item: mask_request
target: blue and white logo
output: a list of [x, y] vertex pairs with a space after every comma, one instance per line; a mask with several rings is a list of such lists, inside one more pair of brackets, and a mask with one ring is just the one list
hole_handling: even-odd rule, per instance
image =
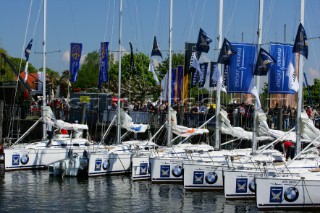
[[160, 168], [160, 177], [170, 177], [170, 165], [161, 165]]
[[102, 160], [103, 159], [99, 158], [97, 160], [96, 158], [95, 165], [95, 171], [101, 171]]
[[174, 166], [172, 170], [172, 174], [174, 177], [178, 177], [182, 176], [183, 172], [183, 170], [182, 166], [178, 165], [177, 165], [175, 166]]
[[23, 165], [27, 164], [29, 160], [29, 156], [27, 154], [23, 154], [25, 155], [22, 155], [21, 160], [20, 160]]
[[253, 178], [249, 183], [248, 187], [251, 192], [255, 192], [256, 191], [255, 186], [255, 182]]
[[110, 166], [110, 161], [108, 160], [104, 160], [103, 165], [102, 163], [102, 167], [104, 170], [108, 170]]
[[236, 193], [247, 193], [247, 182], [248, 182], [247, 178], [237, 178], [236, 181]]
[[146, 175], [148, 170], [148, 163], [140, 163], [140, 175]]
[[12, 165], [14, 166], [15, 165], [19, 165], [20, 163], [20, 155], [18, 154], [13, 154], [12, 157]]
[[289, 202], [293, 202], [297, 200], [299, 196], [299, 192], [297, 188], [293, 187], [291, 187], [287, 188], [284, 192], [284, 199]]
[[216, 182], [218, 179], [218, 175], [214, 172], [210, 172], [206, 174], [205, 179], [208, 184], [212, 184], [216, 183]]
[[282, 201], [282, 199], [283, 187], [271, 187], [270, 190], [270, 203], [281, 203]]
[[193, 182], [193, 184], [203, 184], [204, 180], [204, 171], [194, 171]]

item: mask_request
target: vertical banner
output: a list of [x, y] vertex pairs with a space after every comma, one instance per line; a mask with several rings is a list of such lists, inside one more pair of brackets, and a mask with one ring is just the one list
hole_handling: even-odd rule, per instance
[[227, 84], [228, 93], [248, 93], [248, 92], [253, 75], [255, 66], [255, 56], [257, 51], [257, 47], [256, 45], [240, 43], [232, 43], [232, 45], [236, 51], [236, 54], [231, 55], [230, 59], [230, 63], [228, 71], [228, 75]]
[[108, 81], [108, 44], [110, 43], [106, 42], [101, 42], [100, 53], [100, 69], [99, 73], [98, 88], [101, 88], [101, 84]]
[[294, 65], [295, 65], [295, 60], [294, 55], [292, 52], [293, 46], [289, 44], [270, 43], [270, 53], [272, 57], [276, 60], [276, 64], [273, 66], [269, 72], [269, 93], [272, 94], [293, 94], [294, 92], [295, 91], [289, 89], [289, 77], [286, 75], [288, 67], [290, 62]]
[[184, 72], [183, 74], [184, 68], [184, 67], [180, 65], [179, 65], [177, 69], [178, 75], [178, 86], [176, 87], [178, 87], [177, 91], [178, 89], [177, 94], [178, 100], [181, 101], [183, 97], [183, 93], [182, 95], [183, 89], [183, 78]]
[[184, 100], [188, 98], [188, 91], [189, 77], [189, 73], [190, 73], [195, 70], [194, 68], [190, 67], [190, 61], [192, 54], [193, 51], [196, 51], [196, 43], [187, 43], [186, 41], [185, 46], [185, 53], [184, 60], [184, 64], [183, 87], [183, 98]]
[[38, 91], [42, 92], [42, 88], [43, 84], [42, 83], [43, 79], [42, 72], [38, 72]]
[[162, 90], [160, 96], [161, 100], [167, 100], [168, 96], [168, 75], [169, 77], [168, 73], [170, 72], [167, 72], [165, 76], [163, 78], [161, 82], [161, 88]]
[[205, 84], [206, 80], [208, 66], [208, 62], [204, 62], [206, 63], [201, 63], [200, 65], [200, 69], [199, 84], [199, 88], [203, 88]]
[[200, 72], [194, 69], [193, 73], [192, 71], [191, 82], [191, 88], [195, 87], [199, 80], [200, 74], [198, 73]]
[[217, 83], [217, 80], [215, 76], [214, 77], [215, 72], [218, 72], [216, 71], [218, 68], [218, 63], [216, 62], [209, 62], [211, 63], [210, 66], [210, 74], [209, 87], [216, 87]]
[[177, 70], [176, 68], [172, 68], [172, 72], [171, 85], [171, 104], [172, 102], [172, 101], [176, 101], [177, 87]]
[[70, 60], [70, 69], [71, 77], [70, 81], [73, 82], [77, 81], [76, 80], [78, 71], [80, 67], [80, 61], [82, 49], [82, 44], [80, 43], [71, 43]]

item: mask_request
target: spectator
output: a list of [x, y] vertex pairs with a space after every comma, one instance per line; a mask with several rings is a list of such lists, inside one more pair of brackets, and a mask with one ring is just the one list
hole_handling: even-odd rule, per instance
[[290, 114], [289, 112], [291, 111], [289, 107], [285, 106], [284, 105], [283, 112], [283, 122], [284, 120], [283, 125], [284, 130], [290, 129], [289, 128], [289, 114]]
[[283, 141], [283, 149], [285, 154], [286, 160], [287, 162], [290, 156], [290, 159], [293, 159], [295, 154], [295, 148], [293, 143], [291, 142], [293, 141], [291, 141], [285, 140], [287, 141]]
[[273, 110], [273, 119], [274, 129], [278, 129], [278, 111], [279, 109], [278, 104], [277, 102]]
[[245, 128], [246, 122], [246, 107], [244, 102], [242, 102], [238, 109], [240, 114], [240, 126], [243, 128]]
[[210, 104], [210, 106], [208, 110], [208, 114], [215, 114], [215, 109], [214, 109], [212, 104]]
[[207, 113], [207, 107], [203, 104], [202, 104], [199, 109], [199, 112], [203, 113]]
[[306, 112], [309, 118], [311, 118], [312, 110], [310, 106], [307, 106]]
[[191, 113], [198, 113], [199, 111], [198, 106], [196, 103], [191, 109]]

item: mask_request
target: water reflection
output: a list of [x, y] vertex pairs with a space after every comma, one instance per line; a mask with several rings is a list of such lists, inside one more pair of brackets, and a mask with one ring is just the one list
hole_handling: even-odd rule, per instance
[[40, 171], [17, 171], [4, 173], [0, 168], [0, 212], [51, 212], [55, 211], [66, 212], [257, 212], [254, 200], [242, 201], [226, 201], [222, 191], [196, 192], [184, 190], [182, 185], [170, 184], [153, 184], [148, 181], [132, 182], [129, 176], [96, 177], [92, 178], [63, 178], [49, 177], [48, 172], [44, 170]]

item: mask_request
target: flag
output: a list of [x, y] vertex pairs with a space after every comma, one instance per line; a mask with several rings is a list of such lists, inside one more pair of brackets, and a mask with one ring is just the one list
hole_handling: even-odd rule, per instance
[[223, 76], [222, 78], [221, 72], [218, 66], [218, 63], [216, 62], [211, 62], [211, 67], [210, 76], [209, 87], [212, 87], [216, 89], [219, 87], [221, 91], [226, 92], [227, 92], [223, 81]]
[[27, 46], [25, 50], [25, 56], [27, 62], [29, 60], [29, 56], [31, 51], [33, 39], [31, 39]]
[[225, 38], [221, 49], [219, 55], [218, 59], [218, 63], [223, 64], [229, 64], [229, 60], [231, 56], [231, 55], [236, 53], [236, 51], [229, 41]]
[[168, 96], [168, 75], [169, 77], [168, 73], [170, 72], [167, 72], [165, 76], [163, 78], [161, 82], [161, 88], [162, 90], [160, 95], [160, 99], [163, 100], [167, 100]]
[[272, 57], [267, 51], [262, 48], [261, 47], [258, 56], [258, 58], [255, 69], [254, 74], [254, 75], [263, 76], [267, 75], [267, 74], [271, 67], [275, 64], [275, 60]]
[[187, 99], [188, 97], [188, 91], [189, 77], [189, 73], [190, 73], [195, 69], [191, 67], [190, 66], [190, 61], [192, 54], [193, 51], [196, 51], [196, 44], [194, 43], [187, 43], [186, 41], [185, 46], [185, 54], [184, 58], [183, 81], [183, 100]]
[[177, 95], [176, 97], [177, 92], [177, 88], [178, 84], [177, 83], [178, 81], [177, 70], [176, 68], [172, 68], [171, 77], [171, 104], [173, 100], [174, 101], [178, 100], [177, 99]]
[[292, 61], [290, 61], [288, 66], [286, 76], [288, 76], [289, 79], [288, 84], [289, 89], [294, 91], [297, 92], [298, 92], [299, 88], [299, 84], [298, 81]]
[[43, 83], [42, 85], [43, 78], [42, 80], [43, 77], [42, 72], [38, 72], [38, 91], [41, 92], [42, 90], [42, 89]]
[[100, 69], [98, 83], [98, 88], [101, 89], [101, 84], [108, 81], [108, 44], [110, 43], [106, 42], [101, 42], [100, 53]]
[[308, 58], [308, 47], [307, 36], [304, 28], [302, 24], [300, 23], [296, 37], [293, 49], [293, 53], [298, 53], [306, 57], [307, 60]]
[[191, 86], [192, 88], [195, 87], [199, 80], [200, 74], [200, 72], [196, 70], [195, 69], [192, 73], [191, 80]]
[[129, 42], [130, 48], [130, 73], [133, 75], [135, 75], [135, 72], [134, 67], [135, 69], [134, 60], [133, 49], [132, 44], [133, 43]]
[[291, 44], [287, 44], [271, 43], [270, 46], [270, 55], [277, 60], [274, 66], [272, 66], [269, 72], [269, 84], [268, 82], [269, 89], [269, 93], [272, 94], [292, 94], [295, 92], [289, 88], [289, 79], [287, 76], [287, 69], [291, 61], [294, 66], [295, 62], [295, 55], [292, 51], [293, 47]]
[[200, 64], [197, 58], [196, 53], [197, 52], [193, 52], [190, 60], [190, 67], [192, 67], [196, 69], [196, 72], [200, 72]]
[[151, 58], [149, 65], [148, 71], [152, 72], [154, 80], [155, 80], [158, 85], [159, 83], [159, 81], [157, 76], [154, 70], [154, 66], [153, 65], [152, 60]]
[[229, 94], [231, 92], [236, 93], [248, 93], [248, 91], [250, 84], [252, 77], [253, 79], [254, 67], [257, 46], [252, 44], [238, 43], [232, 43], [232, 47], [233, 45], [237, 50], [237, 54], [232, 55], [230, 58], [230, 63], [228, 66], [228, 75], [227, 88]]
[[80, 43], [71, 43], [70, 64], [70, 69], [71, 77], [70, 81], [73, 82], [77, 81], [76, 80], [78, 71], [80, 67], [80, 63], [82, 48], [82, 44]]
[[199, 34], [198, 36], [198, 40], [196, 46], [196, 50], [200, 52], [203, 52], [208, 53], [209, 49], [210, 49], [209, 45], [212, 41], [202, 29], [200, 28]]
[[200, 65], [200, 69], [199, 84], [199, 88], [203, 88], [204, 86], [205, 85], [207, 72], [208, 64], [206, 61], [205, 63], [201, 63]]
[[254, 78], [252, 78], [250, 84], [249, 89], [249, 93], [255, 96], [257, 105], [256, 108], [257, 110], [261, 109], [261, 104], [258, 91], [256, 87], [254, 82]]
[[183, 97], [182, 94], [183, 90], [182, 92], [183, 88], [183, 74], [184, 76], [183, 69], [184, 67], [182, 65], [178, 65], [177, 70], [178, 81], [177, 82], [178, 86], [177, 84], [177, 96], [179, 101], [181, 101]]
[[25, 76], [24, 80], [26, 83], [28, 76], [28, 65], [29, 61], [28, 63], [30, 53], [31, 51], [33, 39], [31, 39], [27, 46], [25, 50], [25, 56], [26, 60], [25, 71]]
[[153, 47], [152, 49], [151, 56], [160, 56], [162, 59], [162, 55], [160, 49], [159, 49], [156, 37], [156, 35], [154, 35]]

